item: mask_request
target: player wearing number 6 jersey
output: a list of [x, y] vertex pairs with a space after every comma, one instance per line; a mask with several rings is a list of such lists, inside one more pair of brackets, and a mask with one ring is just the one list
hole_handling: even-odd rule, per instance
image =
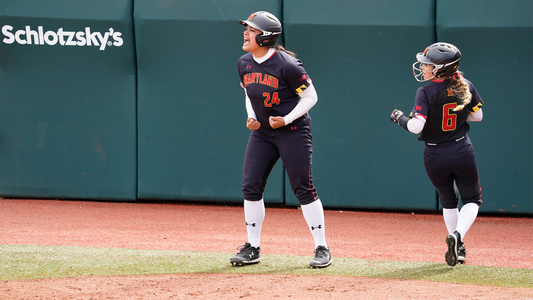
[[302, 211], [315, 242], [315, 258], [310, 262], [311, 267], [328, 267], [332, 260], [326, 241], [323, 207], [313, 184], [312, 175], [312, 150], [311, 119], [308, 112], [317, 102], [317, 95], [309, 77], [300, 60], [296, 59], [293, 53], [275, 44], [282, 31], [281, 23], [275, 16], [267, 12], [261, 11], [249, 15], [248, 19], [239, 22], [247, 28], [243, 33], [244, 42], [242, 49], [249, 52], [238, 59], [238, 70], [241, 84], [245, 91], [247, 117], [247, 126], [251, 131], [244, 158], [242, 188], [244, 199], [244, 209], [248, 240], [230, 260], [233, 265], [257, 264], [260, 260], [260, 235], [265, 212], [263, 195], [268, 177], [278, 159], [282, 159], [286, 171], [293, 191], [301, 205]]
[[[470, 128], [467, 121], [481, 121], [483, 116], [482, 109], [483, 101], [471, 82], [464, 78], [458, 69], [461, 58], [461, 53], [457, 47], [448, 43], [435, 43], [426, 48], [424, 52], [416, 55], [417, 61], [413, 66], [414, 77], [420, 82], [431, 81], [430, 83], [419, 88], [416, 94], [415, 105], [409, 117], [404, 116], [402, 112], [395, 109], [392, 113], [390, 119], [408, 131], [419, 135], [419, 139], [425, 142], [424, 155], [424, 165], [428, 176], [438, 193], [440, 202], [443, 208], [443, 216], [448, 232], [446, 240], [448, 249], [445, 255], [446, 262], [451, 266], [464, 262], [466, 258], [466, 251], [463, 240], [467, 232], [476, 219], [481, 202], [481, 192], [476, 158], [472, 144], [467, 134]], [[459, 193], [463, 204], [461, 210], [458, 209], [459, 201]]]

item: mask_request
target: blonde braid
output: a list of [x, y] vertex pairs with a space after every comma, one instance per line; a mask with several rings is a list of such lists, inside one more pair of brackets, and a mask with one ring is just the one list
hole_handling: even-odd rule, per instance
[[472, 95], [471, 95], [469, 86], [467, 82], [462, 79], [462, 72], [458, 71], [450, 80], [449, 86], [452, 90], [454, 95], [459, 99], [463, 101], [452, 111], [461, 111], [467, 105], [471, 102]]

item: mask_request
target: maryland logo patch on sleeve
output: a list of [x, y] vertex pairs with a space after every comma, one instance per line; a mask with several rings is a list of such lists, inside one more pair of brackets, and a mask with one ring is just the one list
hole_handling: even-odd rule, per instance
[[300, 77], [299, 81], [304, 83], [301, 86], [296, 89], [296, 93], [298, 94], [300, 93], [309, 87], [311, 83], [311, 79], [310, 78], [307, 74], [303, 74], [302, 77]]

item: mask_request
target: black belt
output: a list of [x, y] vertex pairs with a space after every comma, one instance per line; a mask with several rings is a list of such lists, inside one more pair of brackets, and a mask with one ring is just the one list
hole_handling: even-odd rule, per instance
[[465, 138], [465, 136], [463, 136], [454, 140], [441, 143], [425, 143], [428, 145], [432, 146], [441, 145], [446, 143], [455, 142], [459, 141]]

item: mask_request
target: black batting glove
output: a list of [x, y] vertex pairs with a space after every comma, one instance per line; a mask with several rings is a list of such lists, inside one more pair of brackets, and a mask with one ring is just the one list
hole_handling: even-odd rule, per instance
[[394, 109], [391, 114], [390, 119], [392, 122], [397, 123], [398, 123], [399, 119], [405, 114], [403, 112], [397, 109]]

